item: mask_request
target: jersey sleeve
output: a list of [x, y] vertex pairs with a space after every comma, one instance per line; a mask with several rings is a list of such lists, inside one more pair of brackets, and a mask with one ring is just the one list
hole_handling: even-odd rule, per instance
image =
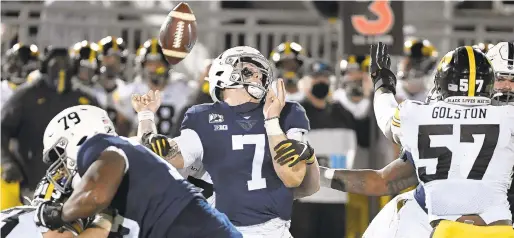
[[182, 156], [184, 160], [184, 168], [191, 166], [196, 160], [203, 160], [203, 145], [199, 135], [196, 131], [196, 106], [192, 106], [194, 107], [189, 108], [184, 115], [184, 119], [181, 126], [180, 135], [172, 139], [178, 146], [181, 152]]
[[281, 127], [283, 131], [287, 134], [291, 130], [293, 129], [297, 131], [301, 131], [306, 132], [310, 130], [310, 125], [309, 120], [306, 115], [305, 109], [299, 103], [295, 102], [287, 102], [283, 109], [281, 114], [280, 121]]
[[184, 116], [181, 125], [180, 130], [190, 129], [193, 130], [195, 129], [195, 116], [196, 108], [195, 106], [191, 106], [184, 114]]
[[99, 134], [94, 136], [89, 139], [81, 146], [77, 155], [77, 169], [81, 178], [88, 169], [99, 157], [102, 152], [107, 151], [114, 151], [120, 154], [124, 159], [126, 164], [125, 169], [125, 173], [129, 167], [128, 159], [126, 155], [123, 150], [114, 145], [109, 139], [113, 137], [113, 136], [103, 134]]

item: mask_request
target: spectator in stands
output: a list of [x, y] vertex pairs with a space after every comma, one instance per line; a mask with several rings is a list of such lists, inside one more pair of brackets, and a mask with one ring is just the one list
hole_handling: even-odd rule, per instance
[[346, 59], [342, 60], [339, 65], [342, 76], [341, 85], [334, 91], [333, 99], [338, 102], [348, 111], [352, 114], [355, 120], [355, 124], [357, 133], [358, 145], [362, 147], [369, 147], [370, 141], [370, 115], [371, 101], [370, 97], [372, 90], [372, 82], [369, 76], [370, 56], [359, 56], [351, 55]]
[[[43, 133], [50, 120], [61, 111], [69, 107], [81, 104], [88, 104], [97, 105], [96, 99], [90, 95], [81, 91], [71, 89], [71, 83], [69, 71], [71, 67], [71, 63], [67, 49], [50, 47], [42, 62], [39, 77], [32, 82], [19, 88], [5, 104], [2, 109], [1, 125], [2, 177], [6, 182], [21, 182], [22, 194], [31, 196], [39, 180], [43, 177], [48, 166], [43, 163], [41, 152], [43, 148]], [[70, 114], [69, 118], [63, 118], [62, 123], [64, 128], [79, 119]], [[10, 142], [17, 142], [18, 148], [13, 148]]]
[[[309, 142], [316, 151], [320, 165], [336, 168], [344, 168], [349, 149], [354, 149], [356, 143], [355, 134], [355, 120], [352, 114], [347, 110], [338, 102], [333, 102], [329, 99], [330, 83], [329, 77], [333, 76], [334, 69], [326, 63], [321, 61], [313, 61], [306, 70], [309, 78], [306, 88], [306, 97], [301, 103], [305, 110], [310, 123], [311, 129], [309, 133]], [[310, 197], [305, 198], [295, 202], [293, 209], [291, 233], [295, 238], [311, 238], [318, 237], [331, 238], [329, 237], [339, 238], [345, 236], [345, 212], [344, 197], [339, 195], [332, 196], [321, 191]]]
[[304, 70], [303, 66], [306, 64], [307, 56], [302, 46], [295, 42], [283, 42], [276, 47], [270, 54], [270, 60], [274, 65], [276, 69], [276, 78], [283, 78], [285, 85], [287, 94], [286, 95], [286, 100], [299, 101], [303, 100], [305, 96], [302, 90], [299, 89], [298, 84], [301, 79], [302, 79]]
[[433, 85], [433, 73], [438, 59], [437, 56], [438, 54], [434, 46], [427, 39], [418, 39], [415, 38], [409, 39], [404, 43], [404, 56], [400, 61], [398, 65], [398, 80], [396, 90], [396, 96], [397, 100], [402, 101], [407, 99], [420, 101], [423, 102]]

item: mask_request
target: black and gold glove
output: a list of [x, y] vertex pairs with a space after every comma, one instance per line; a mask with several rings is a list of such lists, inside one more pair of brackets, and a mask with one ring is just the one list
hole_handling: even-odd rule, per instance
[[161, 157], [166, 157], [169, 153], [171, 146], [167, 136], [166, 136], [159, 134], [152, 134], [147, 136], [144, 141], [145, 146], [152, 150], [155, 153]]
[[302, 142], [295, 140], [288, 139], [281, 142], [273, 148], [276, 153], [276, 155], [274, 159], [278, 164], [282, 166], [286, 164], [290, 167], [292, 167], [299, 163], [300, 161], [305, 160], [308, 165], [309, 165], [315, 162], [314, 149], [307, 143]]
[[375, 91], [381, 88], [384, 88], [390, 91], [394, 94], [396, 93], [396, 84], [397, 80], [395, 75], [390, 69], [391, 61], [387, 45], [381, 42], [371, 45], [370, 56], [371, 54], [370, 71], [370, 75], [372, 79], [374, 86]]

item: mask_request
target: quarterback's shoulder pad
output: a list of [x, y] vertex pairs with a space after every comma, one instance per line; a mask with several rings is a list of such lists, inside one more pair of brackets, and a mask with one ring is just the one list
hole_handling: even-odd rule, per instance
[[290, 101], [286, 101], [284, 108], [282, 110], [280, 118], [280, 122], [282, 129], [286, 132], [292, 128], [297, 128], [301, 129], [310, 130], [310, 125], [309, 120], [306, 115], [305, 109], [298, 102]]
[[77, 165], [78, 171], [81, 176], [85, 173], [91, 164], [96, 161], [102, 152], [106, 149], [111, 146], [117, 146], [116, 140], [121, 140], [116, 136], [105, 134], [97, 134], [87, 139], [81, 146], [78, 152], [77, 157]]
[[211, 111], [212, 107], [213, 109], [217, 103], [203, 103], [205, 104], [201, 104], [195, 105], [191, 107], [185, 112], [183, 121], [182, 122], [181, 126], [181, 130], [187, 129], [191, 129], [194, 130], [195, 128], [196, 122], [199, 115], [202, 115]]

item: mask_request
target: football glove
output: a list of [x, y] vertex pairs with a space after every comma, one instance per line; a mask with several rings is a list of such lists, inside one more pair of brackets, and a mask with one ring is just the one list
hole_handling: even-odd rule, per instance
[[65, 224], [61, 217], [62, 211], [62, 204], [54, 202], [49, 200], [42, 202], [37, 206], [34, 219], [37, 226], [45, 227], [51, 230], [56, 230], [64, 226]]
[[160, 134], [152, 134], [147, 137], [147, 139], [145, 145], [155, 153], [161, 157], [165, 158], [168, 155], [171, 148], [170, 141], [169, 143], [168, 137]]
[[394, 94], [396, 93], [396, 84], [397, 80], [395, 75], [390, 69], [391, 61], [387, 45], [381, 42], [377, 44], [372, 44], [370, 52], [371, 57], [370, 70], [370, 75], [372, 79], [374, 86], [375, 91], [381, 88], [384, 88], [390, 91]]
[[282, 166], [286, 164], [290, 167], [292, 167], [299, 163], [300, 161], [305, 160], [308, 165], [309, 165], [315, 162], [314, 149], [307, 143], [302, 142], [295, 140], [288, 139], [281, 142], [273, 148], [276, 153], [276, 155], [274, 159], [278, 164]]

